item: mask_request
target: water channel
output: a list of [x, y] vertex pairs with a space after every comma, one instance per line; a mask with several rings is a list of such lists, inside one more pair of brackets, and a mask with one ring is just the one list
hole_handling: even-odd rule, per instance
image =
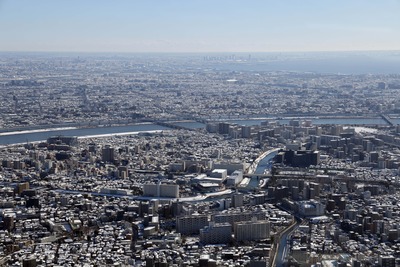
[[[152, 123], [144, 123], [125, 126], [114, 126], [91, 128], [78, 128], [48, 129], [32, 131], [10, 132], [0, 133], [0, 145], [5, 145], [32, 142], [42, 141], [52, 136], [59, 136], [57, 135], [82, 137], [89, 136], [94, 136], [126, 134], [141, 132], [157, 131], [170, 130], [170, 128]], [[389, 125], [381, 118], [302, 118], [304, 119], [311, 120], [314, 125], [329, 124], [355, 125], [359, 126], [364, 125], [376, 125], [380, 126]], [[281, 118], [277, 119], [269, 118], [258, 118], [256, 119], [236, 119], [220, 120], [223, 121], [249, 126], [256, 125], [260, 125], [262, 121], [271, 120], [278, 121], [282, 124], [288, 124], [290, 120], [289, 118]], [[193, 121], [185, 121], [172, 123], [174, 125], [191, 129], [196, 129], [205, 128], [205, 124]], [[394, 118], [391, 120], [395, 123], [400, 123], [400, 118]]]

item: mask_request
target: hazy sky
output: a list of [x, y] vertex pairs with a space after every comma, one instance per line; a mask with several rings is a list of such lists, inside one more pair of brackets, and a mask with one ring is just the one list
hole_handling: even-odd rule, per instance
[[385, 50], [400, 50], [400, 0], [204, 0], [0, 0], [0, 51], [86, 51], [135, 52], [252, 52], [275, 51]]

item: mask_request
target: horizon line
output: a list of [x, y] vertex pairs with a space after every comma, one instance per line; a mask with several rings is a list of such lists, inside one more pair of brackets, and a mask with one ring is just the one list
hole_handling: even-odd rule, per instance
[[39, 50], [15, 50], [17, 51], [9, 50], [0, 50], [0, 53], [64, 53], [95, 54], [215, 54], [219, 53], [228, 54], [232, 54], [236, 53], [241, 54], [247, 54], [276, 53], [344, 53], [367, 52], [400, 52], [400, 49], [390, 49], [386, 50], [293, 50], [281, 51], [277, 50], [271, 51], [73, 51], [51, 50], [47, 51]]

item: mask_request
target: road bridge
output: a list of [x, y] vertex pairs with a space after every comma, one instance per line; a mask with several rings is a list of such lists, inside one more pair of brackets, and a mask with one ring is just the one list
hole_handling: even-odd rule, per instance
[[180, 125], [176, 125], [172, 123], [168, 123], [163, 121], [154, 121], [153, 123], [157, 125], [158, 125], [174, 129], [179, 129], [188, 130], [192, 131], [196, 129], [185, 127]]
[[395, 124], [388, 116], [384, 114], [380, 114], [381, 118], [387, 123], [391, 126], [396, 126], [396, 122]]

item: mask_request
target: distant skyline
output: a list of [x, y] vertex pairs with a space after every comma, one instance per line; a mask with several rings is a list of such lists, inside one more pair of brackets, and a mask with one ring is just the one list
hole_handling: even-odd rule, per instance
[[400, 0], [285, 0], [281, 1], [263, 0], [242, 1], [236, 0], [152, 0], [145, 1], [121, 0], [115, 1], [105, 0], [0, 0], [0, 51], [102, 52], [271, 52], [318, 51], [400, 50]]

